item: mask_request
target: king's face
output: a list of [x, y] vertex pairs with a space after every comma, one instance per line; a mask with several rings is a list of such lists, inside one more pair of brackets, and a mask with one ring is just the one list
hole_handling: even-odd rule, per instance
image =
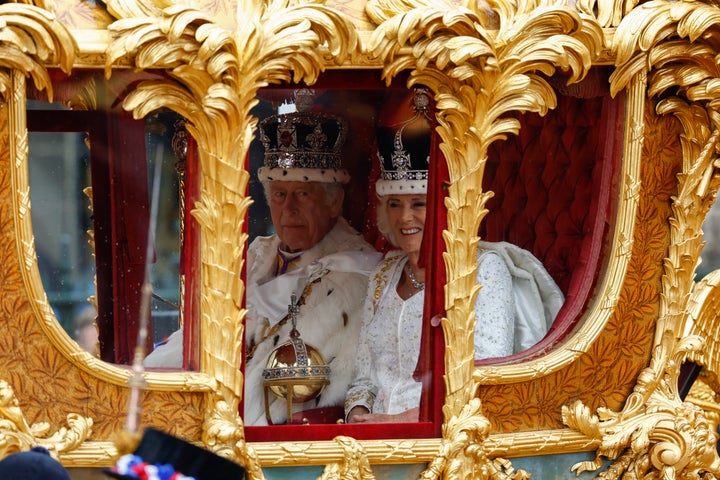
[[334, 203], [329, 201], [325, 188], [317, 182], [283, 181], [271, 181], [269, 185], [269, 204], [273, 224], [277, 234], [281, 241], [281, 249], [292, 252], [303, 251], [311, 248], [323, 239], [326, 234], [331, 230], [335, 223], [339, 214]]

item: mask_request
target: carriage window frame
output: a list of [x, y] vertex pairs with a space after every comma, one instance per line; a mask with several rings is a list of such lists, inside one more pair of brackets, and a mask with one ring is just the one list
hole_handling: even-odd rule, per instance
[[[444, 394], [442, 377], [444, 372], [444, 345], [442, 329], [431, 325], [427, 299], [428, 295], [443, 295], [443, 285], [433, 284], [426, 287], [426, 302], [423, 317], [424, 328], [423, 347], [430, 349], [424, 360], [423, 370], [430, 374], [421, 374], [424, 379], [420, 418], [418, 422], [361, 424], [339, 424], [244, 426], [245, 436], [248, 442], [320, 440], [330, 440], [341, 435], [348, 435], [359, 440], [417, 438], [437, 438], [441, 436], [442, 417], [442, 406], [444, 402]], [[346, 94], [349, 98], [360, 97], [366, 92], [365, 98], [373, 97], [371, 92], [378, 92], [378, 98], [389, 90], [406, 88], [406, 77], [400, 76], [388, 86], [384, 85], [374, 71], [347, 72], [341, 71], [327, 71], [312, 86], [298, 85], [273, 85], [261, 90], [257, 97], [271, 98], [277, 102], [292, 95], [296, 88], [309, 88], [315, 91], [317, 99], [327, 94], [331, 99]], [[354, 175], [351, 167], [352, 180], [346, 188], [345, 213], [357, 208], [348, 195], [348, 191], [365, 196], [365, 211], [374, 201], [371, 180]], [[249, 157], [245, 164], [251, 173], [250, 189], [258, 182], [253, 166], [257, 166], [257, 160], [252, 161]], [[364, 222], [357, 216], [351, 223], [363, 234], [368, 234], [367, 217]], [[384, 240], [377, 231], [365, 236], [382, 249]], [[252, 225], [253, 209], [263, 210], [255, 197], [255, 203], [250, 207], [247, 224]], [[255, 154], [261, 157], [263, 151], [259, 142], [259, 133], [256, 131]], [[428, 259], [442, 258], [442, 251], [427, 252]], [[342, 107], [328, 112], [343, 116]], [[373, 115], [377, 115], [380, 105], [372, 104]], [[372, 135], [374, 124], [366, 129], [365, 135]], [[262, 118], [278, 112], [267, 110]], [[431, 170], [429, 183], [435, 180], [435, 175]], [[444, 200], [436, 200], [435, 205], [441, 205]], [[253, 155], [253, 145], [247, 155]], [[368, 170], [372, 170], [373, 165], [366, 165]], [[431, 232], [438, 237], [441, 232]], [[372, 138], [365, 140], [372, 145]], [[445, 312], [434, 312], [436, 316]], [[369, 157], [368, 162], [375, 161]], [[444, 279], [444, 271], [440, 277]]]
[[[150, 205], [148, 165], [154, 161], [145, 156], [146, 144], [163, 139], [152, 138], [145, 120], [132, 120], [130, 113], [119, 111], [57, 109], [36, 101], [27, 111], [28, 132], [47, 133], [75, 133], [84, 136], [88, 153], [89, 184], [81, 186], [81, 190], [90, 189], [85, 193], [78, 191], [77, 196], [87, 196], [87, 210], [91, 231], [82, 232], [74, 241], [91, 243], [94, 265], [94, 291], [88, 299], [88, 304], [95, 307], [100, 359], [112, 364], [127, 365], [132, 364], [141, 299]], [[130, 146], [132, 154], [111, 160], [118, 145], [111, 145], [113, 137], [124, 149]], [[131, 138], [119, 134], [114, 137], [109, 133], [109, 129], [122, 130], [117, 122], [123, 122]], [[173, 303], [154, 291], [154, 303], [163, 305]], [[118, 325], [130, 328], [131, 333], [125, 341]], [[156, 339], [151, 331], [145, 350], [150, 351]], [[130, 231], [140, 235], [134, 241], [123, 240]], [[133, 188], [127, 188], [130, 178], [138, 178], [140, 183], [134, 182]], [[155, 317], [159, 309], [151, 306], [151, 315]], [[158, 263], [154, 247], [152, 265]], [[30, 156], [34, 151], [30, 143]], [[180, 307], [177, 302], [172, 307]]]

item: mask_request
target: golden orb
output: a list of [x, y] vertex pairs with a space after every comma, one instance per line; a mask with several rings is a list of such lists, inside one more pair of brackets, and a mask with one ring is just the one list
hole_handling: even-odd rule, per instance
[[263, 375], [265, 387], [281, 399], [288, 399], [288, 390], [292, 392], [290, 398], [292, 402], [303, 403], [317, 398], [329, 382], [330, 369], [319, 350], [311, 345], [305, 343], [299, 338], [294, 338], [278, 347], [269, 355]]

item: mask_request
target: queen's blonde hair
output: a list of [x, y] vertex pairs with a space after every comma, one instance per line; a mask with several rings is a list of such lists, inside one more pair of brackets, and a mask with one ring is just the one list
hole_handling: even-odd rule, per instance
[[378, 229], [392, 245], [398, 247], [397, 242], [391, 229], [387, 211], [387, 204], [389, 197], [388, 195], [377, 195], [378, 203], [376, 213], [376, 223]]

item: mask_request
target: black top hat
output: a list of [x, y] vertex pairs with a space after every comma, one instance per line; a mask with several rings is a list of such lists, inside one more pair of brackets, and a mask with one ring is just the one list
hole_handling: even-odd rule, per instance
[[260, 122], [261, 140], [265, 148], [264, 165], [257, 171], [261, 181], [283, 180], [288, 181], [308, 181], [332, 183], [347, 183], [350, 178], [349, 173], [342, 168], [342, 147], [346, 137], [347, 125], [340, 117], [319, 112], [312, 112], [314, 91], [307, 89], [297, 89], [295, 93], [295, 112], [273, 115]]
[[[377, 128], [377, 155], [380, 162], [381, 175], [376, 184], [377, 195], [402, 194], [426, 194], [433, 125], [430, 116], [430, 91], [423, 87], [413, 87], [402, 99], [400, 106], [393, 103], [386, 104], [385, 108], [394, 110], [394, 120], [381, 120]], [[401, 120], [397, 120], [398, 114]]]
[[165, 469], [171, 468], [185, 476], [194, 478], [198, 480], [245, 480], [246, 469], [240, 465], [228, 459], [217, 455], [207, 450], [168, 434], [152, 428], [147, 428], [144, 432], [140, 443], [134, 453], [126, 455], [120, 458], [115, 467], [103, 469], [104, 473], [109, 477], [126, 480], [136, 479], [140, 477], [132, 474], [127, 466], [136, 465], [143, 469], [145, 464]]

